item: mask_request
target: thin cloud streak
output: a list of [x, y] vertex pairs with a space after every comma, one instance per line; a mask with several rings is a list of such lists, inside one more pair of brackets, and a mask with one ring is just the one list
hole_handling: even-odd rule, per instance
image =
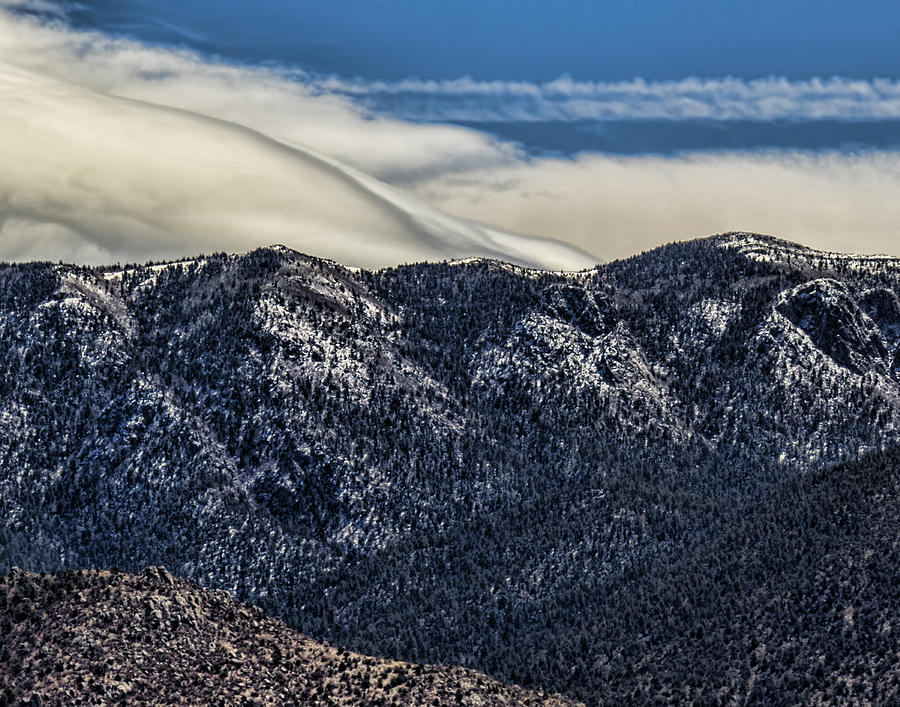
[[798, 120], [879, 120], [900, 118], [900, 82], [886, 79], [859, 80], [837, 77], [793, 82], [777, 76], [748, 81], [734, 78], [709, 79], [689, 78], [678, 81], [649, 82], [642, 79], [610, 83], [577, 81], [564, 76], [548, 83], [477, 81], [467, 78], [445, 81], [404, 80], [395, 82], [348, 80], [337, 77], [322, 78], [317, 84], [328, 91], [353, 98], [364, 105], [410, 120], [489, 122], [558, 122], [622, 120], [742, 120], [749, 121]]
[[68, 17], [69, 13], [74, 4], [55, 0], [0, 0], [0, 9], [4, 9], [60, 19]]

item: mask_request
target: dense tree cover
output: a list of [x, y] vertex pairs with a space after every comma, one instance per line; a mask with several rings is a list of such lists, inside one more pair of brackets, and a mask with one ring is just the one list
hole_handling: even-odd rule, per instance
[[734, 235], [666, 247], [575, 276], [540, 273], [490, 261], [412, 266], [360, 273], [275, 247], [241, 257], [214, 255], [179, 264], [102, 270], [36, 264], [0, 268], [0, 569], [165, 565], [175, 573], [256, 603], [308, 634], [364, 653], [476, 667], [496, 677], [597, 702], [649, 699], [880, 700], [896, 692], [896, 546], [900, 328], [898, 261], [827, 255], [758, 236]]

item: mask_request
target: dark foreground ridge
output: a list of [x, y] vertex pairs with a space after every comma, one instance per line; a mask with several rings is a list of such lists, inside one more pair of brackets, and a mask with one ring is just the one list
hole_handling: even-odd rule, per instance
[[176, 579], [160, 566], [135, 575], [114, 571], [64, 571], [44, 576], [16, 571], [0, 581], [0, 675], [5, 679], [0, 704], [70, 705], [87, 701], [91, 703], [264, 705], [313, 704], [346, 705], [374, 704], [461, 705], [564, 705], [573, 703], [496, 682], [473, 670], [417, 665], [362, 656], [312, 641], [255, 608], [236, 603], [223, 592], [206, 592], [193, 582]]

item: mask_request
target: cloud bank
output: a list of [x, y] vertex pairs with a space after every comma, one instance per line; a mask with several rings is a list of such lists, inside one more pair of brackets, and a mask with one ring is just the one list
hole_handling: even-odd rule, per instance
[[[825, 154], [778, 152], [763, 154], [690, 154], [671, 158], [583, 156], [575, 160], [530, 159], [514, 145], [460, 127], [416, 124], [371, 112], [358, 93], [298, 72], [224, 65], [188, 52], [157, 48], [0, 12], [0, 254], [0, 259], [60, 259], [95, 263], [176, 257], [212, 250], [240, 251], [275, 242], [356, 265], [377, 266], [422, 259], [486, 255], [557, 267], [584, 267], [593, 261], [582, 249], [606, 259], [628, 255], [664, 242], [734, 229], [762, 231], [832, 250], [900, 253], [900, 161], [895, 153]], [[884, 94], [883, 109], [890, 103], [888, 85], [861, 81]], [[654, 102], [649, 98], [631, 101], [632, 116]], [[512, 232], [553, 237], [572, 245], [516, 236]], [[866, 93], [847, 87], [845, 95]]]
[[500, 168], [469, 175], [437, 179], [417, 186], [417, 194], [449, 211], [468, 218], [490, 220], [512, 230], [558, 237], [593, 250], [607, 259], [623, 258], [667, 242], [734, 230], [767, 233], [822, 249], [843, 252], [900, 254], [900, 156], [893, 152], [856, 154], [788, 152], [763, 153], [699, 153], [673, 157], [640, 157], [584, 156], [576, 160], [543, 160], [524, 167]]
[[240, 250], [279, 242], [353, 265], [382, 266], [407, 261], [476, 255], [509, 258], [525, 264], [557, 269], [587, 267], [595, 261], [574, 248], [544, 240], [513, 235], [449, 217], [391, 187], [321, 155], [291, 147], [236, 124], [142, 102], [105, 95], [9, 66], [0, 66], [0, 154], [6, 169], [0, 171], [0, 210], [3, 214], [0, 257], [49, 257], [84, 261], [111, 260], [123, 252], [137, 259], [171, 257], [181, 254], [187, 241], [191, 251]]
[[0, 60], [38, 74], [102, 93], [176, 108], [246, 126], [295, 148], [311, 148], [377, 177], [399, 183], [430, 175], [518, 161], [522, 156], [517, 148], [482, 133], [445, 125], [420, 125], [376, 115], [317, 84], [304, 72], [258, 67], [233, 66], [204, 59], [192, 52], [154, 47], [93, 32], [71, 31], [58, 22], [42, 23], [16, 17], [0, 10]]

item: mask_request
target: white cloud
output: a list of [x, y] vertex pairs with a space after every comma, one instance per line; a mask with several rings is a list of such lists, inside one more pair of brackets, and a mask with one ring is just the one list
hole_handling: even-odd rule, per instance
[[312, 148], [370, 174], [397, 183], [435, 174], [512, 162], [520, 158], [517, 148], [477, 132], [451, 126], [421, 125], [370, 115], [350, 100], [316, 84], [306, 74], [259, 67], [240, 67], [209, 61], [187, 51], [159, 48], [94, 32], [69, 31], [62, 23], [38, 23], [0, 13], [0, 58], [32, 72], [104, 93], [178, 108], [244, 125], [293, 147]]
[[105, 249], [65, 225], [43, 221], [33, 221], [25, 218], [11, 217], [0, 222], [0, 251], [6, 261], [19, 261], [30, 260], [35, 258], [46, 259], [53, 257], [60, 261], [70, 263], [115, 263], [119, 258], [115, 251]]
[[[0, 15], [0, 38], [22, 51], [0, 50], [0, 212], [6, 222], [0, 246], [0, 258], [114, 257], [118, 260], [170, 257], [198, 251], [223, 250], [238, 251], [277, 242], [353, 265], [382, 266], [407, 261], [476, 255], [500, 257], [553, 268], [587, 267], [595, 260], [571, 247], [541, 239], [518, 236], [455, 219], [321, 153], [292, 143], [278, 128], [291, 129], [284, 113], [265, 113], [266, 102], [290, 94], [291, 87], [260, 71], [245, 71], [203, 63], [191, 55], [173, 54], [124, 42], [89, 47], [81, 35]], [[364, 148], [368, 134], [394, 141], [393, 152], [370, 151], [378, 161], [385, 154], [403, 157], [398, 125], [371, 125], [342, 105], [298, 95], [288, 108], [300, 110], [299, 123], [319, 124], [325, 147], [342, 137]], [[189, 97], [200, 103], [219, 105], [224, 113], [255, 108], [243, 125], [185, 109]], [[418, 134], [413, 129], [404, 147], [415, 146]], [[276, 139], [259, 131], [267, 125]], [[105, 80], [108, 93], [97, 90]]]

